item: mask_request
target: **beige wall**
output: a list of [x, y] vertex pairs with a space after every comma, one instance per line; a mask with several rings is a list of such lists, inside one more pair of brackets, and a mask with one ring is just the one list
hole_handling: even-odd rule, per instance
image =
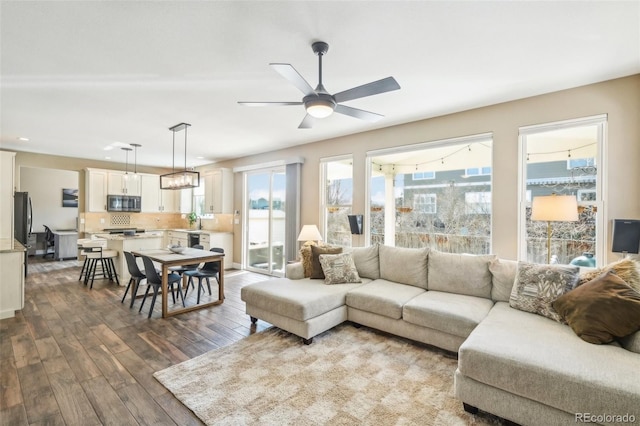
[[[608, 114], [608, 135], [605, 150], [606, 173], [604, 191], [605, 213], [608, 220], [607, 252], [611, 246], [610, 237], [611, 218], [640, 218], [640, 74], [624, 78], [429, 119], [271, 152], [216, 164], [220, 167], [248, 166], [298, 156], [306, 158], [302, 170], [301, 223], [319, 223], [319, 160], [323, 157], [352, 153], [354, 160], [353, 212], [365, 212], [365, 161], [367, 151], [493, 131], [493, 184], [494, 198], [493, 207], [492, 251], [503, 258], [517, 259], [518, 183], [518, 131], [519, 127], [603, 114]], [[240, 210], [242, 205], [242, 183], [240, 174], [235, 175], [234, 209]], [[235, 224], [234, 259], [241, 259], [241, 227]], [[609, 260], [615, 259], [617, 255], [609, 253]]]
[[[605, 150], [606, 173], [604, 190], [605, 212], [609, 230], [612, 218], [640, 218], [640, 99], [640, 74], [624, 78], [467, 111], [386, 128], [218, 163], [214, 167], [232, 167], [253, 165], [297, 156], [305, 158], [301, 178], [301, 223], [319, 223], [319, 160], [323, 157], [345, 154], [354, 155], [354, 212], [365, 212], [365, 161], [367, 151], [493, 131], [494, 142], [493, 179], [494, 202], [493, 207], [493, 252], [504, 258], [515, 259], [517, 255], [517, 223], [518, 131], [519, 127], [603, 114], [608, 114], [608, 135]], [[80, 171], [87, 167], [119, 169], [122, 164], [18, 152], [16, 158], [16, 166], [41, 167]], [[242, 210], [242, 182], [240, 174], [236, 174], [234, 189], [234, 210]], [[234, 225], [234, 259], [241, 259], [241, 225]], [[140, 172], [163, 173], [167, 170], [138, 167]], [[84, 198], [84, 174], [80, 174], [80, 198]], [[611, 247], [609, 232], [606, 247]], [[610, 253], [609, 261], [617, 257]]]

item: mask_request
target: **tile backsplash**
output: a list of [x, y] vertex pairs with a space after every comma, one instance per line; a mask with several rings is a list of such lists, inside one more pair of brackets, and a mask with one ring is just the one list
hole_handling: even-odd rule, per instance
[[[176, 229], [189, 228], [189, 223], [184, 214], [176, 213], [106, 213], [80, 213], [79, 232], [99, 232], [106, 228], [126, 228], [128, 227], [152, 230], [157, 229]], [[202, 219], [202, 228], [206, 230], [221, 232], [233, 232], [233, 214], [218, 214], [209, 219], [205, 218]], [[198, 222], [191, 228], [197, 229]]]

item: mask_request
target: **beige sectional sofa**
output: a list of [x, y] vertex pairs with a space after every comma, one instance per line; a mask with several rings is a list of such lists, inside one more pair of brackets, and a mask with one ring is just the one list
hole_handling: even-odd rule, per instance
[[301, 263], [287, 264], [287, 278], [269, 280], [243, 287], [241, 297], [252, 320], [261, 319], [301, 337], [307, 345], [317, 335], [347, 320], [458, 353], [458, 368], [455, 374], [455, 393], [470, 413], [480, 409], [521, 424], [575, 424], [578, 415], [604, 425], [621, 419], [615, 415], [631, 415], [636, 422], [640, 419], [640, 332], [627, 339], [624, 344], [594, 345], [581, 340], [569, 326], [539, 315], [509, 307], [509, 299], [517, 271], [517, 262], [501, 260], [491, 255], [465, 255], [378, 245], [351, 250], [355, 266], [363, 282], [326, 285], [322, 279], [305, 278]]

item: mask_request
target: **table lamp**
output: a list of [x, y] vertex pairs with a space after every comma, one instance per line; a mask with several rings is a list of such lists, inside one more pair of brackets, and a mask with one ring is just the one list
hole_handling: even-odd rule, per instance
[[547, 262], [549, 265], [551, 258], [551, 247], [550, 249], [552, 231], [551, 222], [574, 222], [579, 220], [578, 213], [577, 198], [573, 195], [554, 195], [534, 197], [532, 203], [531, 221], [547, 221]]
[[297, 239], [297, 241], [305, 241], [304, 245], [315, 245], [315, 241], [321, 241], [322, 237], [316, 225], [304, 225], [301, 230]]

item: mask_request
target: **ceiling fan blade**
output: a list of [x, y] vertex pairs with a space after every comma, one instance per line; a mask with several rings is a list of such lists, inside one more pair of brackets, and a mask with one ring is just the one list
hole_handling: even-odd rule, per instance
[[343, 91], [333, 95], [336, 102], [338, 103], [356, 99], [374, 95], [400, 89], [400, 87], [396, 80], [392, 77], [388, 77], [383, 79], [366, 84]]
[[293, 66], [289, 64], [279, 63], [271, 63], [270, 65], [274, 70], [280, 74], [299, 89], [305, 96], [311, 94], [315, 93], [314, 89], [309, 84], [297, 71]]
[[303, 105], [303, 102], [252, 102], [238, 101], [238, 104], [246, 106], [282, 106], [299, 105]]
[[315, 123], [315, 118], [308, 114], [306, 114], [304, 118], [298, 127], [300, 129], [307, 129], [312, 128], [314, 123]]
[[370, 122], [375, 122], [385, 117], [379, 114], [343, 105], [336, 105], [334, 111], [339, 113], [360, 119]]

